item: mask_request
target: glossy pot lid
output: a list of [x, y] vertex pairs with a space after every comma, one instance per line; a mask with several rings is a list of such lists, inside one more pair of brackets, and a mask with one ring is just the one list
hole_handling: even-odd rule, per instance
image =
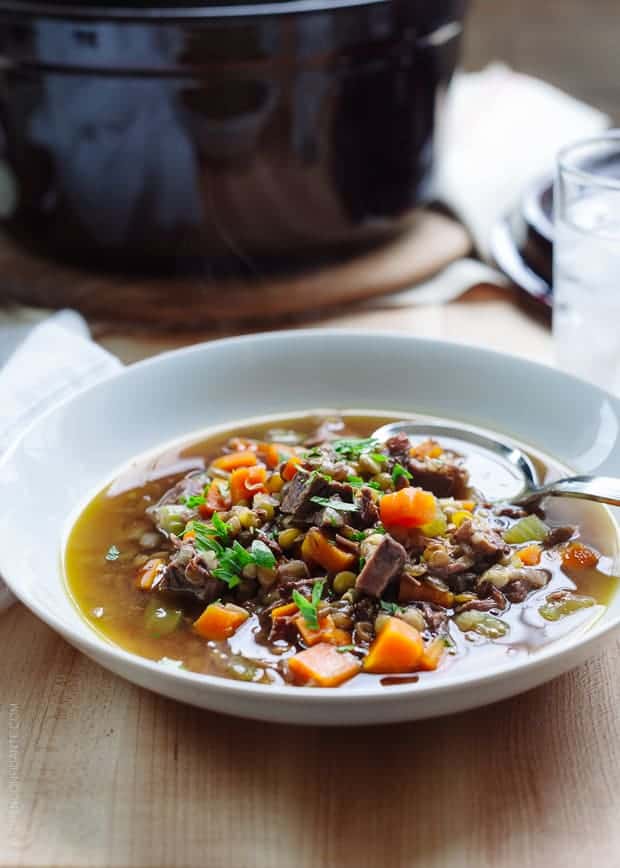
[[0, 0], [0, 12], [10, 12], [59, 17], [145, 19], [210, 17], [214, 15], [226, 15], [298, 13], [318, 11], [330, 11], [355, 7], [390, 4], [397, 6], [405, 2], [408, 9], [408, 16], [418, 16], [425, 22], [432, 18], [433, 22], [462, 18], [468, 0], [192, 0], [123, 0], [109, 3], [104, 0], [88, 0], [60, 2], [56, 0]]

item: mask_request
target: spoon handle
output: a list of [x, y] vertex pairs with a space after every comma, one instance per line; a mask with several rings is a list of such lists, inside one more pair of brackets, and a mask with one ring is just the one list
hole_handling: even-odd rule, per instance
[[548, 496], [572, 497], [620, 506], [620, 479], [612, 477], [596, 476], [577, 476], [553, 481], [532, 491], [524, 500], [531, 501], [538, 500]]

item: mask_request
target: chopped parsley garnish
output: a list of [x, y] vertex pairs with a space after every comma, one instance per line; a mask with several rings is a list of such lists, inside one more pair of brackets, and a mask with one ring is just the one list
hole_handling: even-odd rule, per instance
[[375, 451], [380, 445], [379, 441], [374, 438], [356, 438], [352, 439], [341, 439], [332, 441], [331, 446], [334, 451], [339, 457], [347, 459], [354, 459], [358, 458], [363, 454]]
[[216, 538], [216, 529], [201, 522], [195, 521], [191, 521], [186, 527], [185, 532], [190, 531], [194, 531], [194, 543], [197, 550], [202, 551], [213, 551], [218, 557], [224, 554], [224, 547]]
[[350, 540], [357, 542], [363, 541], [366, 537], [366, 533], [362, 531], [350, 531], [347, 535]]
[[311, 498], [311, 502], [312, 502], [324, 507], [328, 507], [338, 511], [353, 512], [358, 511], [358, 506], [355, 504], [344, 502], [337, 499], [332, 499], [315, 496]]
[[[245, 549], [236, 539], [231, 546], [227, 547], [229, 529], [226, 523], [219, 517], [219, 524], [214, 514], [214, 528], [203, 523], [194, 521], [187, 527], [195, 532], [194, 543], [197, 550], [214, 552], [218, 559], [218, 567], [212, 571], [214, 576], [224, 582], [232, 589], [240, 583], [243, 569], [251, 564], [261, 567], [273, 568], [276, 563], [276, 558], [267, 545], [259, 540], [254, 540], [250, 550]], [[217, 539], [218, 534], [222, 542]]]
[[184, 497], [184, 504], [191, 509], [195, 509], [202, 505], [206, 502], [204, 495], [192, 495]]
[[109, 548], [105, 556], [106, 560], [111, 562], [115, 561], [119, 558], [120, 554], [120, 550], [113, 543]]
[[392, 471], [392, 480], [395, 486], [399, 478], [403, 477], [410, 481], [413, 478], [411, 473], [404, 467], [400, 463], [396, 463]]
[[354, 651], [356, 649], [356, 645], [350, 644], [348, 645], [340, 646], [336, 648], [337, 652], [342, 653]]
[[381, 486], [377, 483], [373, 481], [365, 481], [362, 477], [354, 476], [349, 476], [346, 480], [352, 487], [356, 488], [360, 488], [364, 486], [372, 488], [380, 491], [382, 490]]
[[293, 601], [298, 607], [306, 623], [311, 630], [319, 630], [318, 613], [318, 604], [322, 595], [325, 583], [325, 579], [321, 579], [313, 584], [310, 601], [294, 589], [292, 596]]
[[359, 560], [359, 569], [362, 570], [366, 563], [366, 558], [362, 557], [360, 557]]
[[380, 464], [387, 462], [388, 458], [385, 454], [378, 452], [373, 452], [369, 455], [373, 460]]
[[402, 608], [398, 604], [394, 603], [389, 603], [384, 601], [380, 601], [380, 606], [381, 610], [393, 616], [401, 612]]
[[225, 546], [229, 541], [229, 528], [227, 523], [223, 521], [217, 512], [215, 512], [211, 520], [214, 530], [216, 536], [222, 541]]
[[321, 456], [321, 450], [317, 447], [313, 447], [306, 451], [303, 457], [308, 458], [316, 458]]
[[276, 557], [268, 546], [260, 540], [253, 540], [250, 550], [254, 562], [258, 567], [273, 568], [276, 564]]
[[359, 487], [364, 486], [365, 482], [363, 478], [358, 476], [349, 476], [345, 479], [351, 486], [355, 487]]
[[218, 556], [219, 566], [213, 570], [213, 575], [228, 585], [229, 589], [232, 589], [240, 584], [242, 570], [250, 564], [254, 563], [254, 557], [236, 540], [231, 547], [223, 550], [222, 554]]

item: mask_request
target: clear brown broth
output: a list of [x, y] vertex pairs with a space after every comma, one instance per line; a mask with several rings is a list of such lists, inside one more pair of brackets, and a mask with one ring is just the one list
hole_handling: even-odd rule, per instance
[[[155, 458], [137, 460], [89, 503], [71, 529], [65, 552], [65, 570], [69, 593], [86, 621], [108, 640], [130, 652], [153, 660], [168, 661], [197, 673], [223, 674], [203, 640], [192, 631], [191, 624], [200, 610], [183, 602], [184, 618], [175, 633], [159, 638], [149, 636], [143, 628], [144, 612], [150, 596], [136, 588], [134, 557], [142, 552], [138, 538], [153, 527], [143, 512], [191, 469], [206, 467], [229, 437], [235, 435], [259, 438], [276, 425], [308, 433], [316, 426], [317, 416], [309, 415], [240, 426], [163, 452]], [[442, 677], [447, 670], [461, 674], [485, 670], [512, 659], [525, 657], [572, 631], [587, 629], [603, 612], [617, 588], [618, 579], [614, 574], [618, 560], [618, 529], [606, 508], [584, 502], [555, 500], [547, 502], [547, 518], [554, 523], [579, 525], [582, 540], [600, 553], [599, 567], [566, 574], [557, 561], [545, 553], [541, 565], [552, 572], [551, 582], [542, 590], [530, 596], [523, 605], [513, 605], [501, 618], [511, 626], [507, 637], [490, 642], [470, 633], [464, 635], [452, 625], [451, 635], [454, 645], [439, 670], [414, 676], [420, 684]], [[257, 643], [253, 636], [258, 623], [253, 615], [221, 651], [264, 663], [256, 678], [266, 683], [283, 681], [273, 666], [287, 654]], [[593, 596], [597, 605], [554, 623], [545, 622], [537, 612], [547, 595], [562, 588]], [[340, 414], [358, 436], [367, 436], [394, 416]], [[529, 450], [542, 480], [566, 474], [566, 468], [552, 459]], [[372, 682], [388, 686], [412, 681], [362, 673], [346, 684], [348, 689], [362, 688]], [[487, 467], [478, 455], [470, 470], [475, 476], [473, 483], [493, 474], [493, 459], [489, 457]], [[109, 562], [105, 557], [112, 543], [121, 551], [117, 560]]]

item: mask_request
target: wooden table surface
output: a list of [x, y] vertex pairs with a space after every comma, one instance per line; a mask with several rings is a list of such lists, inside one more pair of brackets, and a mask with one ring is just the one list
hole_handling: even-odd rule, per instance
[[[234, 719], [180, 705], [128, 684], [86, 659], [18, 604], [0, 617], [0, 689], [2, 718], [0, 812], [5, 827], [0, 838], [0, 865], [44, 866], [206, 866], [210, 868], [363, 868], [414, 866], [422, 868], [583, 868], [620, 865], [619, 791], [620, 787], [620, 642], [612, 637], [603, 654], [570, 674], [518, 698], [476, 711], [433, 721], [369, 728], [295, 728]], [[517, 308], [507, 292], [478, 291], [460, 303], [395, 311], [384, 305], [346, 317], [335, 315], [325, 324], [390, 327], [411, 333], [471, 341], [549, 361], [550, 339], [547, 328]], [[103, 341], [128, 361], [182, 341], [178, 338], [139, 340], [109, 335]]]

